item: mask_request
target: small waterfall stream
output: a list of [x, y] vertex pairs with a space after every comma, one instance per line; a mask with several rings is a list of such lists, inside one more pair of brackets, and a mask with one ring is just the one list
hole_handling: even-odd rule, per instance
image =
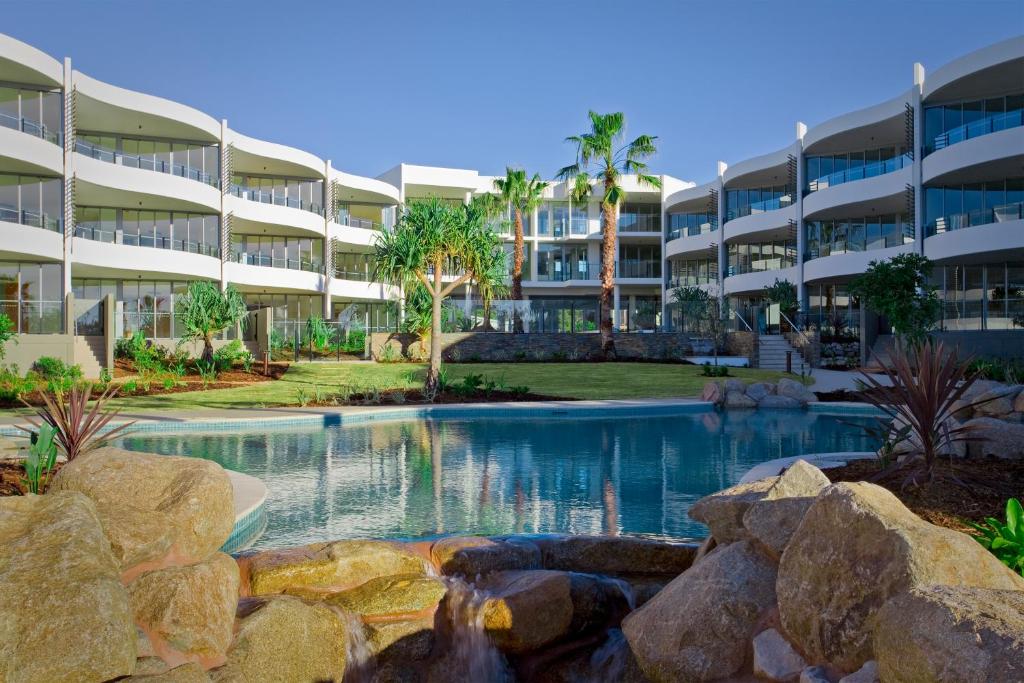
[[512, 683], [514, 677], [504, 657], [491, 642], [484, 628], [484, 605], [488, 595], [460, 578], [445, 577], [448, 588], [447, 598], [448, 620], [451, 627], [450, 660], [446, 671], [455, 680], [463, 680], [469, 682]]
[[358, 615], [336, 608], [332, 608], [339, 616], [345, 625], [347, 634], [346, 645], [346, 667], [344, 679], [347, 683], [373, 683], [375, 672], [374, 659], [362, 620]]

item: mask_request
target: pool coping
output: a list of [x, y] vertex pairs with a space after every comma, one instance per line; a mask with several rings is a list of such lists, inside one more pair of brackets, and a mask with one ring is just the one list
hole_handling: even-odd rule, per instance
[[257, 540], [262, 535], [267, 523], [266, 502], [268, 490], [265, 484], [257, 477], [224, 468], [232, 485], [234, 512], [235, 516], [232, 530], [219, 551], [227, 553], [237, 552], [245, 549]]
[[854, 460], [875, 458], [877, 454], [872, 451], [852, 451], [850, 452], [834, 452], [816, 453], [778, 458], [761, 463], [749, 469], [741, 478], [738, 484], [747, 484], [762, 479], [779, 475], [787, 468], [798, 460], [803, 460], [821, 469], [828, 469], [843, 466]]

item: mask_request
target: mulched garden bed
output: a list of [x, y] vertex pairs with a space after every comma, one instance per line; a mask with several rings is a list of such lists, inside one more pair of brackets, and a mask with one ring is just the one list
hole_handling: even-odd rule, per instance
[[854, 391], [844, 389], [840, 390], [825, 392], [815, 392], [818, 398], [819, 402], [848, 402], [869, 403], [867, 396], [877, 396], [888, 399], [887, 397], [881, 397], [877, 388], [867, 388], [866, 390]]
[[[24, 470], [21, 461], [17, 460], [0, 460], [0, 497], [24, 495], [26, 493], [26, 489], [21, 480], [24, 476]], [[50, 481], [63, 465], [63, 463], [57, 461], [50, 475]]]
[[[878, 462], [873, 459], [855, 460], [842, 467], [823, 470], [831, 481], [870, 481], [891, 491], [910, 509], [928, 522], [967, 533], [974, 533], [966, 521], [982, 523], [985, 517], [1004, 518], [1006, 502], [1011, 497], [1021, 497], [1024, 492], [1024, 461], [989, 458], [968, 458], [939, 462], [936, 466], [937, 480], [925, 487], [902, 486], [907, 473], [898, 470], [879, 480], [875, 479], [879, 472]], [[954, 477], [964, 483], [955, 482]]]
[[[311, 393], [310, 399], [303, 407], [373, 406], [414, 405], [431, 405], [420, 390], [390, 389], [383, 390], [377, 394], [353, 393], [345, 400], [333, 394], [328, 394], [318, 402]], [[471, 393], [450, 391], [440, 392], [434, 398], [433, 404], [483, 403], [502, 402], [557, 401], [574, 401], [578, 399], [531, 393], [514, 392], [506, 390], [494, 390], [487, 392], [481, 389]], [[287, 405], [294, 406], [294, 402]]]

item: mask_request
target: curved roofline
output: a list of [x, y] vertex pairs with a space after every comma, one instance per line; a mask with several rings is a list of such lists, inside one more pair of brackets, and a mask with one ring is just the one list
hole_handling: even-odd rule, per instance
[[326, 161], [309, 152], [278, 143], [271, 142], [247, 136], [232, 129], [228, 129], [225, 143], [235, 145], [238, 149], [256, 156], [287, 162], [300, 166], [311, 171], [319, 178], [325, 179], [325, 173]]
[[695, 185], [676, 191], [664, 198], [664, 203], [667, 210], [673, 206], [681, 203], [698, 199], [705, 198], [710, 191], [717, 188], [719, 183], [719, 179], [715, 179], [699, 185]]
[[63, 85], [63, 66], [61, 62], [42, 51], [30, 45], [5, 34], [0, 33], [0, 57], [18, 64], [35, 72], [45, 79], [50, 81], [50, 85], [58, 87]]
[[926, 99], [939, 90], [975, 72], [1017, 59], [1024, 58], [1024, 36], [1017, 36], [982, 48], [952, 61], [939, 68], [931, 75], [925, 78], [922, 97]]
[[913, 94], [912, 88], [895, 97], [881, 103], [836, 116], [809, 129], [804, 137], [803, 146], [805, 150], [811, 146], [837, 134], [865, 127], [903, 114], [906, 106]]
[[96, 79], [76, 70], [72, 76], [72, 82], [77, 92], [94, 100], [130, 111], [134, 111], [158, 118], [184, 124], [193, 128], [209, 137], [210, 141], [220, 141], [220, 125], [217, 120], [205, 113], [192, 107], [168, 99], [115, 86]]
[[745, 175], [778, 166], [787, 163], [789, 155], [793, 153], [795, 149], [799, 150], [799, 139], [779, 150], [742, 161], [727, 168], [723, 176], [723, 185], [731, 182]]
[[383, 195], [393, 200], [395, 204], [400, 203], [398, 188], [382, 180], [350, 174], [340, 170], [332, 168], [331, 180], [336, 182], [342, 186]]

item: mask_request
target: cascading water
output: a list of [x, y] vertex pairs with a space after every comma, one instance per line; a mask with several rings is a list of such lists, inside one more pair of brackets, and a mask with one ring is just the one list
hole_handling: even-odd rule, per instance
[[450, 652], [445, 672], [454, 680], [494, 683], [513, 683], [514, 677], [504, 657], [493, 645], [484, 629], [484, 605], [488, 595], [461, 579], [449, 577], [445, 579], [448, 586], [446, 601], [448, 622], [452, 630], [450, 637]]
[[356, 615], [337, 608], [333, 608], [345, 625], [347, 635], [346, 646], [346, 668], [344, 679], [347, 683], [372, 683], [375, 674], [374, 659], [366, 633], [366, 629], [360, 617]]

